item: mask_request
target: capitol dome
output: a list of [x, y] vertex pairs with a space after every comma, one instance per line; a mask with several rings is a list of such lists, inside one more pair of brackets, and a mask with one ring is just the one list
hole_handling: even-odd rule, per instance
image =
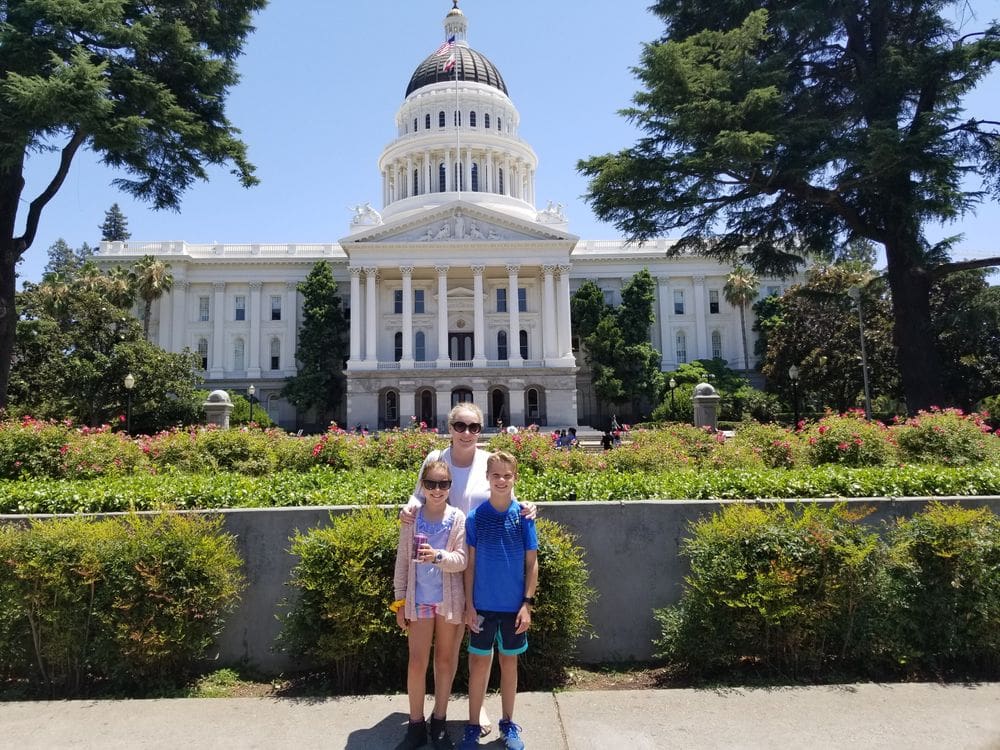
[[[481, 53], [467, 46], [455, 44], [453, 48], [455, 56], [458, 81], [473, 82], [488, 85], [508, 94], [506, 85], [499, 71], [493, 63]], [[410, 80], [405, 93], [407, 97], [416, 90], [437, 83], [453, 82], [456, 78], [456, 70], [443, 70], [448, 59], [448, 54], [441, 55], [435, 50], [415, 70]]]

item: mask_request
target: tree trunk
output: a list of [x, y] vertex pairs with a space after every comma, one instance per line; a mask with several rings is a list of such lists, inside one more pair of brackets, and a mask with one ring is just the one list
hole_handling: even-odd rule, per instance
[[21, 175], [21, 164], [17, 163], [0, 171], [0, 410], [7, 406], [7, 394], [13, 350], [15, 344], [17, 316], [15, 295], [16, 287], [16, 265], [24, 251], [23, 242], [14, 236], [20, 197], [24, 187], [24, 181]]
[[932, 327], [929, 295], [931, 279], [926, 270], [918, 265], [915, 259], [920, 256], [918, 246], [907, 247], [897, 237], [885, 244], [888, 264], [887, 276], [892, 297], [893, 317], [893, 338], [897, 351], [897, 357], [908, 413], [912, 415], [933, 405], [946, 404], [942, 387], [940, 362]]
[[745, 320], [745, 304], [741, 304], [739, 309], [740, 311], [741, 331], [744, 357], [745, 367], [745, 371], [748, 372], [749, 370], [748, 345], [747, 340]]
[[149, 339], [149, 327], [151, 315], [151, 306], [152, 302], [151, 299], [146, 299], [144, 304], [143, 321], [143, 328], [144, 338], [147, 342]]

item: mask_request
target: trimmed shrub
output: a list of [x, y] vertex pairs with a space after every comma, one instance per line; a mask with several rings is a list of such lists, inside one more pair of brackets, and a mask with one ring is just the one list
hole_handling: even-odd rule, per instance
[[[298, 592], [286, 605], [280, 644], [289, 653], [329, 665], [337, 691], [350, 694], [399, 690], [405, 684], [407, 644], [387, 606], [393, 600], [393, 575], [399, 527], [395, 512], [371, 508], [333, 519], [330, 526], [295, 535], [291, 551], [300, 558], [290, 583]], [[531, 649], [520, 665], [525, 687], [548, 688], [564, 681], [574, 644], [587, 627], [586, 608], [594, 594], [587, 585], [588, 575], [573, 537], [552, 521], [538, 521], [540, 575], [537, 606], [530, 633]]]
[[11, 479], [26, 477], [51, 477], [58, 476], [62, 462], [63, 447], [70, 427], [66, 424], [59, 424], [25, 417], [19, 422], [7, 422], [0, 425], [0, 478]]
[[776, 424], [762, 424], [748, 421], [737, 424], [732, 441], [738, 445], [745, 445], [760, 458], [764, 465], [770, 468], [791, 468], [802, 461], [804, 452], [801, 441], [794, 431]]
[[901, 458], [906, 461], [917, 463], [933, 463], [949, 465], [964, 465], [978, 463], [996, 455], [997, 438], [991, 434], [989, 425], [977, 414], [965, 415], [958, 409], [933, 409], [929, 411], [920, 411], [916, 417], [907, 420], [894, 430]]
[[503, 451], [511, 453], [518, 460], [518, 468], [521, 473], [530, 472], [543, 472], [549, 463], [559, 452], [555, 446], [555, 436], [551, 433], [526, 430], [512, 435], [505, 432], [497, 434], [490, 439], [487, 447], [490, 452]]
[[855, 411], [840, 415], [828, 414], [802, 432], [806, 440], [808, 459], [813, 466], [830, 463], [856, 467], [885, 465], [895, 461], [895, 450], [889, 430], [882, 423], [865, 421], [863, 412]]
[[161, 513], [152, 517], [128, 516], [122, 519], [95, 520], [80, 518], [36, 520], [25, 526], [0, 526], [0, 661], [3, 678], [25, 680], [52, 695], [75, 695], [97, 684], [127, 689], [176, 684], [192, 673], [222, 627], [224, 615], [236, 605], [243, 580], [233, 538], [221, 532], [221, 519]]
[[882, 553], [877, 535], [855, 523], [859, 520], [843, 506], [804, 506], [793, 512], [782, 506], [737, 505], [692, 525], [692, 534], [681, 546], [692, 567], [679, 605], [656, 611], [655, 616], [661, 627], [661, 638], [655, 643], [658, 655], [697, 674], [749, 664], [796, 675], [815, 674], [835, 659], [857, 663], [863, 658], [872, 628]]
[[895, 665], [940, 671], [958, 669], [979, 672], [1000, 670], [1000, 519], [985, 508], [971, 509], [932, 503], [925, 511], [897, 525], [891, 532], [888, 571], [890, 611], [889, 625], [883, 634], [887, 642], [884, 649]]

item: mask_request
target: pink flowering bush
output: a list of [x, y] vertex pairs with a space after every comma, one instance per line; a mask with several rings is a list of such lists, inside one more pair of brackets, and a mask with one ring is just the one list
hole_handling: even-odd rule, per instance
[[763, 465], [769, 468], [791, 468], [802, 463], [805, 457], [804, 441], [793, 430], [774, 424], [763, 424], [747, 421], [739, 424], [732, 441], [738, 445], [746, 447], [763, 462]]
[[110, 427], [106, 425], [98, 428], [84, 428], [67, 431], [65, 443], [60, 447], [61, 461], [59, 476], [69, 479], [90, 479], [99, 477], [128, 475], [148, 468], [148, 460], [139, 443], [131, 439], [123, 433], [111, 432]]
[[865, 420], [863, 412], [857, 410], [838, 415], [829, 413], [815, 424], [805, 426], [798, 434], [806, 443], [806, 454], [811, 465], [834, 464], [855, 467], [887, 465], [896, 461], [896, 448], [892, 435], [886, 426], [877, 421], [869, 422]]
[[559, 451], [555, 448], [555, 436], [550, 432], [525, 430], [512, 434], [504, 432], [491, 437], [487, 447], [491, 451], [498, 451], [502, 450], [510, 453], [517, 458], [520, 471], [527, 471], [543, 472]]
[[70, 424], [34, 419], [26, 415], [19, 421], [6, 422], [0, 428], [0, 478], [13, 479], [32, 477], [56, 477], [60, 476], [64, 453], [62, 449], [72, 428]]
[[356, 439], [353, 461], [356, 466], [391, 468], [417, 471], [430, 450], [447, 448], [447, 440], [435, 431], [417, 428], [415, 429], [390, 429]]
[[902, 460], [914, 463], [934, 463], [952, 465], [965, 465], [980, 462], [997, 457], [998, 440], [980, 414], [964, 414], [960, 409], [940, 409], [932, 406], [929, 411], [921, 411], [914, 417], [906, 420], [893, 429]]
[[341, 428], [335, 423], [331, 423], [329, 429], [315, 443], [311, 452], [313, 458], [318, 465], [325, 465], [335, 469], [345, 469], [350, 467], [352, 463], [352, 451], [355, 440], [362, 441], [365, 437], [352, 438], [350, 434]]

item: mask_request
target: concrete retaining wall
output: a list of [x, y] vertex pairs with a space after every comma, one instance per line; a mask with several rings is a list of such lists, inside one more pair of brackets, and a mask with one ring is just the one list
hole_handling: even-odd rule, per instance
[[[589, 614], [595, 637], [582, 639], [578, 651], [580, 661], [588, 663], [649, 659], [652, 655], [652, 641], [658, 634], [651, 611], [678, 601], [688, 567], [677, 551], [692, 521], [720, 510], [728, 502], [706, 501], [639, 501], [618, 503], [600, 502], [543, 503], [540, 515], [560, 523], [577, 536], [591, 574], [591, 584], [599, 594]], [[244, 559], [248, 585], [238, 609], [231, 615], [219, 640], [219, 665], [249, 664], [267, 674], [312, 666], [294, 663], [272, 646], [281, 627], [277, 617], [281, 601], [295, 593], [286, 586], [296, 559], [287, 551], [294, 533], [329, 524], [331, 517], [353, 510], [349, 507], [222, 510], [226, 530], [237, 538], [239, 550]], [[852, 499], [849, 504], [875, 508], [867, 520], [874, 525], [911, 515], [925, 505], [927, 499]], [[970, 507], [986, 506], [1000, 515], [1000, 497], [938, 498]], [[20, 517], [4, 516], [0, 521], [13, 521]]]

